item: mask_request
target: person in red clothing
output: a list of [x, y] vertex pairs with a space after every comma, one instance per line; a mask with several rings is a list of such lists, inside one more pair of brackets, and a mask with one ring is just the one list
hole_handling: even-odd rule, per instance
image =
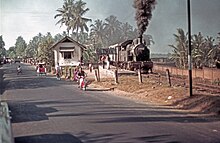
[[85, 78], [86, 74], [82, 69], [81, 67], [78, 73], [79, 87], [81, 90], [83, 87], [84, 91], [86, 89], [86, 85]]

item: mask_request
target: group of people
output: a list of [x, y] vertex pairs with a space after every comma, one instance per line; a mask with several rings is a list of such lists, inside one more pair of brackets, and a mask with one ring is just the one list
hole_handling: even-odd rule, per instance
[[[85, 71], [82, 71], [84, 70], [80, 67], [76, 67], [78, 68], [75, 68], [73, 75], [74, 73], [73, 78], [73, 80], [78, 82], [80, 87], [81, 87], [82, 84], [84, 84], [84, 79], [86, 75]], [[56, 68], [55, 66], [57, 80], [60, 80], [61, 78], [61, 66], [60, 68], [59, 63], [57, 63]]]

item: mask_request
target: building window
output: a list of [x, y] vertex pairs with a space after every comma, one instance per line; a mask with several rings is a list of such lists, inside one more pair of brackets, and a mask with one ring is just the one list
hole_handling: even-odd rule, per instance
[[64, 59], [71, 59], [72, 58], [71, 53], [73, 52], [63, 52], [63, 55]]

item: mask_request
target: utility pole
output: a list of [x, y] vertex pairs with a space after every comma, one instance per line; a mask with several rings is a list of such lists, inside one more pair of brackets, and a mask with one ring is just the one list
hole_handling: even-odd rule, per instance
[[188, 22], [188, 46], [189, 44], [188, 53], [188, 60], [189, 76], [189, 93], [191, 97], [193, 95], [192, 82], [192, 64], [191, 49], [191, 13], [190, 0], [187, 0], [187, 6]]

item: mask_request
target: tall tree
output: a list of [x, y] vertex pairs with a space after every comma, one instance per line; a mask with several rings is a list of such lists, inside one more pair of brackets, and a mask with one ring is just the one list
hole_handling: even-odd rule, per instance
[[26, 51], [26, 55], [29, 57], [35, 58], [36, 59], [38, 55], [38, 49], [39, 51], [38, 47], [39, 49], [39, 43], [40, 43], [42, 39], [42, 35], [40, 32], [39, 34], [35, 36], [29, 41]]
[[15, 59], [16, 57], [15, 47], [13, 46], [11, 47], [7, 50], [7, 56], [12, 59]]
[[172, 58], [175, 62], [176, 66], [182, 68], [186, 68], [187, 62], [187, 46], [188, 46], [187, 44], [188, 40], [187, 42], [187, 37], [183, 29], [177, 29], [178, 34], [174, 34], [175, 40], [175, 44], [173, 45], [169, 45], [173, 50], [171, 56], [171, 60]]
[[107, 45], [111, 45], [119, 42], [121, 37], [120, 38], [121, 26], [122, 23], [118, 20], [117, 21], [117, 17], [112, 15], [108, 17], [105, 19], [106, 25], [106, 29], [107, 37], [109, 44]]
[[203, 51], [204, 55], [203, 62], [206, 67], [210, 67], [210, 66], [214, 65], [215, 61], [215, 57], [217, 52], [217, 48], [215, 44], [214, 45], [215, 39], [213, 37], [207, 36], [209, 37], [205, 38], [205, 44], [204, 53]]
[[15, 46], [15, 50], [17, 58], [22, 58], [26, 56], [25, 53], [25, 51], [27, 47], [27, 45], [25, 41], [22, 36], [19, 36], [16, 40]]
[[89, 30], [88, 25], [87, 27], [87, 23], [92, 21], [91, 19], [83, 17], [89, 10], [89, 8], [86, 8], [86, 3], [81, 0], [79, 0], [75, 2], [76, 3], [72, 5], [72, 9], [71, 12], [72, 18], [71, 16], [69, 23], [70, 21], [70, 26], [72, 30], [72, 33], [76, 32], [77, 42], [78, 40], [78, 33], [80, 30], [83, 34], [84, 31], [88, 32]]
[[[192, 36], [192, 61], [195, 67], [199, 68], [203, 66], [204, 63], [202, 62], [204, 61], [203, 58], [206, 58], [207, 61], [207, 57], [208, 56], [204, 55], [205, 49], [205, 39], [201, 33], [200, 31], [199, 33]], [[203, 57], [204, 56], [206, 57]]]
[[54, 57], [53, 52], [50, 47], [53, 45], [54, 41], [52, 35], [48, 32], [46, 36], [43, 36], [41, 42], [39, 43], [38, 58], [41, 62], [44, 62], [48, 64], [53, 65], [54, 61]]
[[55, 35], [54, 38], [54, 42], [58, 42], [59, 41], [63, 38], [66, 36], [64, 36], [59, 33]]
[[98, 44], [102, 46], [100, 47], [104, 47], [106, 44], [107, 39], [106, 35], [106, 31], [105, 28], [106, 24], [101, 20], [98, 19], [94, 21], [94, 24], [91, 24], [90, 27], [91, 27], [90, 38], [93, 40], [92, 43], [98, 45]]
[[87, 25], [87, 21], [88, 22], [92, 20], [84, 17], [83, 17], [89, 10], [90, 9], [86, 8], [86, 3], [81, 0], [74, 2], [74, 0], [64, 0], [64, 3], [62, 8], [57, 9], [58, 13], [59, 12], [54, 18], [61, 17], [61, 19], [56, 23], [59, 24], [60, 22], [61, 26], [62, 26], [64, 23], [67, 28], [67, 32], [69, 36], [69, 31], [72, 30], [72, 34], [76, 33], [76, 38], [78, 41], [78, 33], [79, 31], [84, 32], [84, 31], [88, 32], [89, 29]]
[[3, 36], [1, 34], [0, 39], [0, 49], [3, 48], [4, 48], [5, 44], [5, 42], [3, 40]]
[[67, 31], [67, 35], [69, 35], [69, 32], [71, 28], [70, 23], [70, 19], [73, 17], [71, 13], [73, 5], [74, 5], [74, 0], [64, 0], [63, 6], [62, 7], [57, 9], [58, 15], [57, 13], [54, 17], [55, 19], [59, 17], [60, 17], [60, 20], [57, 20], [59, 21], [55, 24], [60, 24], [61, 26], [59, 27], [62, 27], [64, 23], [65, 27], [66, 25]]
[[2, 58], [6, 56], [6, 49], [4, 48], [0, 48], [0, 58]]
[[127, 23], [122, 23], [121, 28], [121, 39], [124, 40], [134, 39], [133, 34], [133, 28], [130, 24], [126, 22]]

